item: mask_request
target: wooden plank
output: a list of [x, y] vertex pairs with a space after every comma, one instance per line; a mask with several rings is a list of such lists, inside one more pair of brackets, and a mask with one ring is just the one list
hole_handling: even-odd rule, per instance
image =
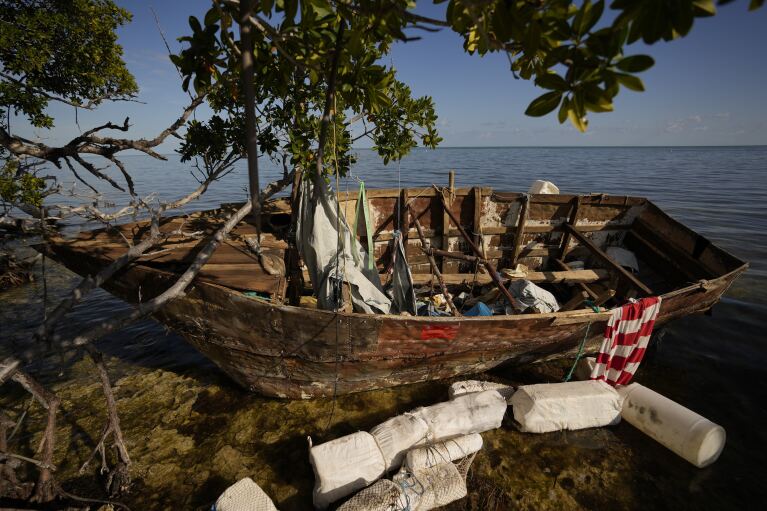
[[481, 222], [482, 218], [482, 190], [478, 187], [473, 187], [474, 193], [473, 231], [474, 229], [475, 242], [480, 248], [482, 252], [482, 257], [486, 259], [486, 253], [483, 241], [483, 231]]
[[515, 235], [514, 236], [514, 243], [512, 253], [511, 262], [512, 266], [516, 264], [520, 253], [522, 238], [524, 234], [525, 226], [527, 215], [529, 200], [528, 196], [524, 196], [519, 212]]
[[[366, 192], [369, 199], [376, 198], [390, 198], [395, 199], [400, 196], [400, 190], [396, 188], [390, 189], [371, 189]], [[415, 188], [411, 188], [412, 195], [416, 195], [419, 197], [437, 197], [438, 193], [431, 187]], [[356, 199], [358, 192], [347, 192], [341, 191], [337, 195], [339, 201], [352, 200]], [[455, 188], [455, 196], [462, 197], [473, 194], [473, 188]], [[493, 189], [489, 187], [481, 187], [483, 195], [489, 195], [493, 193]]]
[[570, 284], [595, 282], [609, 277], [609, 271], [600, 269], [588, 269], [584, 270], [547, 271], [539, 272], [526, 272], [524, 277], [518, 277], [511, 274], [511, 270], [502, 270], [503, 277], [511, 279], [518, 278], [523, 278], [535, 282], [542, 282], [555, 284], [560, 283]]
[[[599, 295], [593, 290], [583, 282], [578, 282], [577, 284], [583, 292], [584, 292], [592, 299], [597, 299]], [[555, 263], [563, 270], [569, 272], [573, 271], [565, 262], [560, 259], [555, 259]]]
[[647, 295], [653, 295], [653, 291], [633, 275], [617, 263], [603, 251], [574, 227], [570, 225], [565, 225], [568, 230], [579, 242], [585, 246], [604, 263], [611, 268], [622, 278], [633, 285]]
[[[582, 232], [614, 231], [625, 231], [631, 229], [631, 225], [610, 223], [598, 224], [593, 223], [575, 226]], [[542, 233], [561, 232], [566, 229], [560, 224], [530, 225], [528, 221], [525, 226], [525, 233]], [[504, 235], [516, 233], [516, 226], [482, 226], [481, 231], [483, 235]], [[373, 236], [374, 241], [390, 241], [393, 237], [392, 233], [381, 230]], [[438, 235], [439, 231], [432, 229], [424, 229], [424, 234], [428, 237], [434, 237]], [[455, 237], [460, 236], [460, 230], [451, 228], [449, 231], [449, 237]], [[413, 227], [406, 233], [414, 238], [417, 234]]]
[[612, 314], [611, 312], [600, 312], [598, 313], [586, 314], [579, 316], [567, 316], [555, 317], [551, 322], [551, 326], [560, 326], [576, 324], [589, 322], [593, 323], [605, 321], [609, 320]]

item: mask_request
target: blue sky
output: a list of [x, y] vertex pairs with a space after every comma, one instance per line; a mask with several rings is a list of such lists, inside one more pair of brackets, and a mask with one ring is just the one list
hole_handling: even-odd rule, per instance
[[[745, 0], [720, 8], [717, 17], [697, 20], [690, 34], [682, 40], [646, 47], [635, 43], [626, 53], [650, 53], [657, 64], [642, 75], [647, 90], [643, 94], [622, 90], [615, 103], [615, 113], [591, 115], [589, 132], [583, 135], [568, 125], [559, 125], [554, 115], [535, 119], [522, 114], [529, 102], [543, 92], [528, 82], [512, 78], [505, 56], [493, 55], [481, 58], [464, 54], [460, 37], [448, 30], [435, 34], [423, 33], [423, 40], [395, 46], [391, 59], [402, 80], [411, 86], [415, 95], [431, 95], [435, 100], [443, 146], [751, 145], [767, 143], [767, 29], [767, 8], [748, 13]], [[119, 42], [123, 45], [127, 64], [141, 88], [139, 99], [146, 104], [120, 103], [103, 105], [97, 112], [79, 112], [79, 126], [84, 130], [108, 120], [116, 121], [130, 115], [133, 137], [152, 137], [175, 119], [189, 99], [180, 89], [180, 79], [169, 60], [149, 6], [154, 7], [174, 53], [181, 47], [175, 38], [188, 33], [187, 17], [191, 14], [202, 16], [210, 5], [209, 1], [160, 1], [116, 0], [134, 14], [133, 22], [119, 30]], [[15, 132], [51, 143], [63, 143], [80, 133], [72, 109], [58, 105], [49, 109], [57, 118], [56, 130], [31, 130], [19, 119], [15, 120]], [[161, 151], [171, 152], [178, 142], [172, 141], [161, 146]]]

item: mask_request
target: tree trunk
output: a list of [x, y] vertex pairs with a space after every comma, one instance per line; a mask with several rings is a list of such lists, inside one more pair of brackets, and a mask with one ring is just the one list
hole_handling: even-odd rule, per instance
[[247, 161], [250, 199], [253, 205], [252, 213], [260, 244], [260, 214], [261, 210], [258, 162], [258, 136], [256, 127], [255, 110], [254, 63], [253, 49], [252, 26], [248, 19], [252, 11], [252, 0], [242, 0], [240, 4], [241, 65], [242, 69], [242, 82], [245, 98], [245, 108], [246, 138], [245, 143], [247, 154]]

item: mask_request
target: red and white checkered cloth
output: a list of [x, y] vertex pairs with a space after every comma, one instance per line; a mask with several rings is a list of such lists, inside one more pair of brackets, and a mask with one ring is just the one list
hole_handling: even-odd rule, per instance
[[612, 315], [607, 324], [602, 345], [590, 378], [605, 381], [611, 385], [625, 385], [630, 382], [645, 353], [661, 303], [661, 297], [647, 297], [632, 303], [628, 303], [612, 311]]

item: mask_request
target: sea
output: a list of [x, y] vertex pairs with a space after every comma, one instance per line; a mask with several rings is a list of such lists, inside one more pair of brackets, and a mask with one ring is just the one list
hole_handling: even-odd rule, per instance
[[[563, 192], [645, 196], [680, 221], [751, 265], [734, 284], [709, 316], [697, 315], [672, 322], [652, 340], [656, 345], [634, 379], [726, 428], [728, 442], [719, 460], [708, 468], [697, 469], [625, 422], [614, 427], [539, 435], [519, 433], [508, 420], [501, 429], [488, 433], [468, 477], [468, 496], [448, 509], [761, 509], [767, 493], [767, 338], [764, 321], [767, 317], [767, 147], [501, 147], [417, 149], [401, 161], [384, 165], [372, 149], [358, 149], [350, 175], [340, 180], [340, 189], [354, 191], [359, 187], [424, 187], [447, 184], [449, 170], [455, 171], [457, 187], [480, 185], [508, 191], [526, 191], [534, 179], [550, 180]], [[256, 396], [241, 389], [178, 336], [152, 320], [140, 321], [99, 341], [98, 348], [105, 353], [133, 463], [133, 487], [121, 500], [135, 509], [209, 509], [219, 492], [243, 476], [259, 482], [281, 510], [311, 508], [312, 471], [308, 459], [307, 436], [316, 443], [370, 427], [393, 415], [447, 398], [447, 382], [434, 382], [317, 401], [281, 401]], [[81, 474], [78, 469], [94, 447], [104, 420], [103, 396], [89, 360], [77, 352], [50, 357], [29, 369], [64, 399], [57, 445], [58, 479], [69, 492], [100, 496], [95, 466]], [[47, 307], [52, 307], [79, 281], [76, 275], [47, 259], [44, 274], [39, 263], [32, 283], [0, 293], [0, 353], [28, 344]], [[122, 158], [141, 195], [168, 201], [186, 194], [197, 185], [194, 166], [169, 153], [165, 162], [139, 154]], [[7, 383], [0, 388], [0, 406], [14, 418], [29, 410], [9, 448], [32, 454], [43, 425], [42, 414], [19, 388]], [[74, 309], [63, 324], [61, 333], [72, 334], [129, 309], [127, 304], [98, 289]], [[245, 199], [248, 188], [243, 162], [186, 210], [208, 209]], [[573, 360], [565, 360], [523, 368], [500, 368], [480, 377], [516, 383], [560, 382]], [[91, 192], [58, 169], [68, 190], [54, 200], [76, 202]], [[264, 157], [260, 160], [262, 185], [282, 175], [281, 166]], [[98, 186], [115, 208], [125, 203], [125, 194]], [[70, 233], [91, 226], [71, 220], [66, 228]]]

